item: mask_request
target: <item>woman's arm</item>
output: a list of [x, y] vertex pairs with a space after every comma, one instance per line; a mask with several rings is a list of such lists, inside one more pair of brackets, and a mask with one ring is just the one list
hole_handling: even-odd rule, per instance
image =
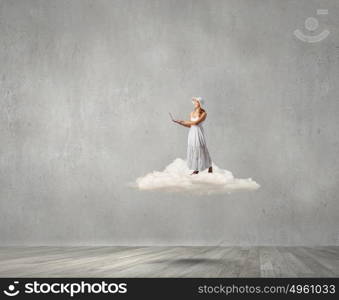
[[187, 121], [178, 120], [174, 120], [172, 121], [186, 127], [191, 127], [191, 125], [186, 124]]
[[[190, 128], [192, 124], [191, 123], [190, 125], [191, 121], [185, 121], [185, 120], [181, 121], [180, 120], [180, 124], [183, 126], [188, 127]], [[191, 118], [192, 112], [191, 114], [190, 112], [189, 119], [190, 120]]]
[[199, 118], [195, 121], [191, 121], [179, 120], [180, 121], [175, 120], [173, 121], [183, 126], [187, 127], [191, 127], [192, 125], [196, 125], [205, 120], [207, 116], [207, 113], [205, 112], [203, 112]]
[[190, 127], [191, 126], [184, 123], [187, 121], [179, 120], [171, 120], [175, 123], [179, 123], [178, 124], [186, 127]]
[[[185, 127], [191, 128], [190, 127], [192, 126], [189, 124], [187, 124], [191, 121], [177, 120], [173, 120], [174, 122], [179, 124]], [[191, 118], [191, 114], [190, 112], [189, 118]]]
[[184, 121], [183, 120], [184, 124], [189, 125], [189, 127], [192, 125], [196, 125], [205, 120], [207, 116], [207, 113], [205, 112], [203, 112], [199, 118], [195, 121]]

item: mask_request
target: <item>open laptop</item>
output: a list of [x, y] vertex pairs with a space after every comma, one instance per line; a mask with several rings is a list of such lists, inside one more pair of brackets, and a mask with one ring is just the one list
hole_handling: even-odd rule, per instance
[[173, 114], [169, 113], [170, 117], [172, 120], [172, 121], [176, 121], [172, 115]]

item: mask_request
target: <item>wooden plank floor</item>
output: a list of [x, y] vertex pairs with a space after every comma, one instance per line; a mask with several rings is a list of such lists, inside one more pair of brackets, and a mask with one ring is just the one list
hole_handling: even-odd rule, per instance
[[0, 277], [148, 277], [281, 277], [339, 277], [339, 246], [323, 247], [204, 247], [190, 247], [186, 246], [168, 247], [113, 247], [109, 246], [91, 247], [52, 247], [43, 246], [39, 247], [0, 247]]

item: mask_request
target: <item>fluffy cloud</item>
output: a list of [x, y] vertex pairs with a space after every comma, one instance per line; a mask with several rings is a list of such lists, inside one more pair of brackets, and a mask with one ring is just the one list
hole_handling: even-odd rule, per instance
[[220, 168], [213, 163], [213, 173], [208, 173], [207, 169], [194, 175], [189, 175], [193, 171], [188, 169], [186, 161], [180, 158], [176, 158], [173, 162], [166, 167], [163, 171], [154, 171], [136, 179], [135, 183], [131, 185], [141, 190], [158, 190], [178, 192], [187, 192], [204, 195], [208, 194], [229, 193], [241, 190], [255, 190], [261, 186], [250, 178], [244, 179], [235, 178], [231, 172]]

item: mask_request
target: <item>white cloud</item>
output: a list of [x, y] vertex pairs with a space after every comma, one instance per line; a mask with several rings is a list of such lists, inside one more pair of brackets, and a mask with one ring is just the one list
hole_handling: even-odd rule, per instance
[[188, 192], [201, 195], [221, 193], [229, 193], [240, 190], [256, 190], [261, 186], [250, 178], [244, 179], [235, 178], [231, 172], [220, 168], [213, 163], [212, 162], [213, 169], [213, 173], [208, 173], [207, 169], [203, 171], [199, 172], [199, 174], [191, 175], [189, 174], [193, 171], [188, 169], [186, 161], [180, 158], [176, 158], [173, 162], [166, 167], [163, 171], [154, 171], [136, 179], [136, 181], [131, 185], [141, 190], [158, 190], [180, 192]]

